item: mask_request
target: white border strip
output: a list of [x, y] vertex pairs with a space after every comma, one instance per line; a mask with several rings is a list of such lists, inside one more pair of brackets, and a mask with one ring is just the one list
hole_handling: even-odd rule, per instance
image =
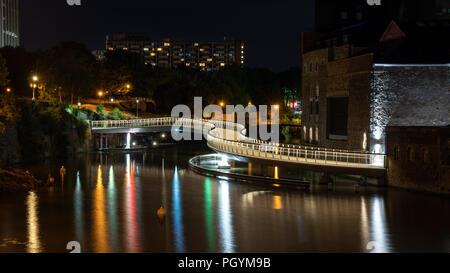
[[373, 66], [376, 67], [450, 67], [450, 63], [444, 64], [390, 64], [378, 63], [374, 63]]

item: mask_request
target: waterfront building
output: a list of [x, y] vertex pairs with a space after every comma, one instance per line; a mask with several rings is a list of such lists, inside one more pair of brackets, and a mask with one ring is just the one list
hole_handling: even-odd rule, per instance
[[[374, 7], [351, 1], [338, 1], [318, 0], [316, 12], [317, 32], [302, 34], [302, 103], [303, 143], [331, 148], [337, 148], [380, 153], [386, 153], [386, 126], [448, 126], [448, 108], [445, 104], [448, 100], [449, 78], [450, 46], [444, 37], [448, 37], [449, 29], [449, 17], [448, 9], [443, 7], [441, 1], [430, 1], [422, 6], [412, 5], [405, 1], [395, 1], [380, 7]], [[410, 111], [420, 112], [420, 115], [411, 115], [411, 119], [404, 120], [396, 118]]]

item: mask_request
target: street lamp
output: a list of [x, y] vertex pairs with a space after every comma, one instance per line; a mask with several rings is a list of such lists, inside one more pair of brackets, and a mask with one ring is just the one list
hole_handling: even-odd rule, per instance
[[35, 90], [37, 86], [38, 78], [35, 74], [32, 78], [33, 84], [32, 82], [33, 92], [32, 100], [35, 101]]
[[220, 102], [219, 106], [220, 104], [220, 107], [224, 107], [225, 105], [225, 103], [224, 102]]
[[7, 87], [5, 91], [8, 93], [9, 93], [13, 90], [11, 88]]
[[139, 103], [140, 103], [139, 99], [136, 100], [137, 110], [137, 115], [136, 115], [138, 119], [139, 117]]

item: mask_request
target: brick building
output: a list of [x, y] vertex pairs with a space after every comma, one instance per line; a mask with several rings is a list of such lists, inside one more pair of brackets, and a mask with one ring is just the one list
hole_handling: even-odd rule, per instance
[[[448, 126], [448, 111], [445, 102], [448, 97], [449, 79], [450, 45], [442, 38], [449, 34], [448, 15], [435, 12], [437, 6], [427, 5], [421, 13], [405, 12], [408, 5], [405, 1], [395, 1], [383, 8], [378, 7], [373, 10], [368, 6], [342, 5], [337, 6], [337, 1], [322, 1], [317, 1], [316, 19], [327, 17], [318, 21], [317, 29], [326, 32], [302, 33], [302, 103], [303, 143], [325, 147], [385, 153], [386, 149], [386, 126], [393, 125], [402, 126], [398, 119], [394, 122], [396, 116], [406, 111], [417, 111], [423, 114], [422, 119], [416, 115], [417, 126]], [[433, 118], [426, 118], [427, 113], [433, 113]], [[396, 14], [396, 8], [404, 11]]]

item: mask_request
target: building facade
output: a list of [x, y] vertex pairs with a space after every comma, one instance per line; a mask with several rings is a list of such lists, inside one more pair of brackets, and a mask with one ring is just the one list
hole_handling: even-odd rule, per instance
[[168, 68], [187, 67], [208, 71], [217, 70], [226, 66], [234, 64], [244, 65], [245, 47], [244, 42], [235, 40], [225, 41], [204, 42], [198, 41], [173, 41], [166, 39], [159, 41], [154, 41], [144, 34], [127, 34], [123, 33], [113, 35], [111, 39], [107, 38], [106, 49], [110, 51], [115, 50], [124, 50], [138, 54], [142, 56], [146, 64], [156, 67], [164, 67]]
[[19, 24], [19, 0], [0, 0], [0, 19], [1, 17], [0, 25], [0, 47], [10, 46], [15, 47], [20, 46], [20, 40], [19, 31], [20, 33]]
[[[328, 148], [336, 148], [379, 153], [386, 153], [386, 126], [447, 126], [449, 122], [447, 105], [449, 85], [450, 46], [445, 38], [449, 32], [448, 10], [441, 7], [442, 3], [437, 0], [435, 5], [428, 0], [421, 13], [413, 12], [412, 7], [407, 1], [393, 1], [383, 7], [372, 7], [365, 5], [354, 5], [357, 1], [337, 1], [317, 0], [316, 17], [325, 18], [318, 21], [317, 29], [324, 32], [302, 33], [302, 106], [303, 144], [316, 145]], [[400, 26], [392, 18], [404, 23]], [[353, 5], [344, 5], [348, 2]]]

